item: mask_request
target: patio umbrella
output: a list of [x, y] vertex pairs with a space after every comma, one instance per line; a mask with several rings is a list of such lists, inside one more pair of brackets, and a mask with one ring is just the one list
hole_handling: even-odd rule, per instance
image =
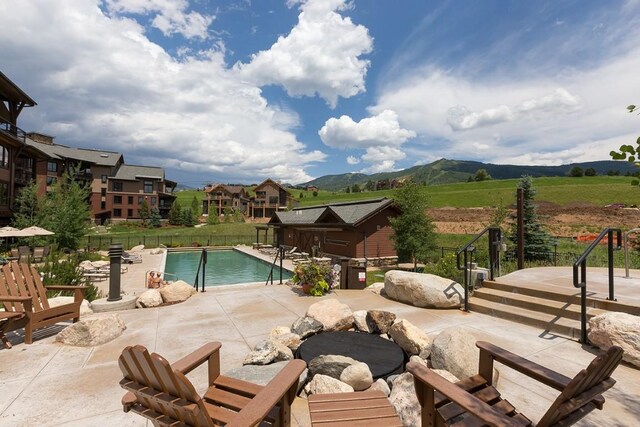
[[30, 226], [32, 227], [28, 227], [21, 230], [19, 231], [26, 233], [25, 235], [30, 236], [39, 236], [54, 235], [55, 233], [40, 227], [36, 226]]
[[32, 234], [23, 230], [20, 230], [16, 228], [8, 226], [7, 226], [0, 228], [0, 238], [15, 237], [27, 237], [34, 236], [34, 234]]

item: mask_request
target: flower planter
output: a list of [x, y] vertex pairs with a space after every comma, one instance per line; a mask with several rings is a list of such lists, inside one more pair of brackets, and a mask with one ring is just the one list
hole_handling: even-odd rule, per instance
[[302, 286], [303, 293], [310, 296], [311, 290], [313, 286], [311, 283], [303, 283]]

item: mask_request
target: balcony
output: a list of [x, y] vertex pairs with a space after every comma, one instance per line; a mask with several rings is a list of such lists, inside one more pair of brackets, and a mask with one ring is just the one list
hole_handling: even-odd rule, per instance
[[24, 144], [26, 140], [26, 132], [17, 126], [0, 119], [0, 132], [7, 134], [11, 136], [19, 141]]

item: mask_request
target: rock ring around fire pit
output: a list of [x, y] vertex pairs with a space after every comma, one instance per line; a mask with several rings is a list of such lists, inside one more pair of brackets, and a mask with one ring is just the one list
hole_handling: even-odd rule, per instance
[[296, 358], [302, 359], [308, 363], [316, 357], [324, 355], [342, 355], [367, 364], [374, 379], [383, 378], [404, 372], [404, 366], [408, 359], [403, 349], [395, 343], [379, 336], [367, 333], [350, 331], [339, 331], [335, 332], [325, 332], [310, 337], [303, 342], [296, 352]]

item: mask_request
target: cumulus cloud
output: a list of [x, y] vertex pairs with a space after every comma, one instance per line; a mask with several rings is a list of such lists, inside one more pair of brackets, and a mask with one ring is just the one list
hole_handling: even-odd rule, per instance
[[343, 17], [339, 12], [349, 9], [350, 3], [345, 0], [309, 0], [305, 2], [295, 1], [287, 2], [290, 7], [300, 4], [300, 12], [297, 24], [288, 35], [279, 37], [269, 50], [262, 51], [253, 55], [249, 64], [237, 63], [236, 68], [243, 77], [261, 86], [271, 84], [281, 85], [290, 96], [318, 96], [324, 99], [333, 109], [337, 104], [339, 97], [348, 98], [365, 91], [365, 77], [369, 64], [368, 60], [361, 59], [361, 56], [371, 52], [373, 41], [365, 27], [353, 23], [349, 17]]
[[188, 12], [187, 10], [189, 5], [187, 0], [106, 0], [105, 5], [108, 12], [112, 15], [128, 14], [153, 15], [152, 26], [158, 29], [166, 36], [171, 36], [174, 34], [180, 34], [187, 39], [196, 38], [204, 39], [208, 37], [208, 29], [215, 17], [214, 16], [204, 15], [194, 11]]
[[[298, 140], [292, 130], [299, 122], [298, 115], [268, 104], [259, 88], [241, 79], [225, 62], [223, 53], [218, 49], [200, 52], [197, 56], [186, 55], [178, 61], [147, 38], [143, 27], [130, 18], [104, 14], [99, 8], [99, 0], [67, 0], [63, 8], [53, 2], [22, 2], [0, 3], [0, 53], [13, 59], [2, 70], [38, 102], [38, 106], [25, 110], [21, 115], [21, 127], [54, 135], [59, 144], [124, 152], [127, 163], [157, 165], [196, 173], [205, 182], [215, 173], [230, 181], [254, 180], [269, 177], [295, 183], [312, 179], [304, 170], [312, 163], [324, 160], [325, 154], [316, 150], [310, 150]], [[127, 4], [131, 11], [136, 3], [132, 0]], [[153, 3], [140, 0], [140, 7]]]
[[347, 163], [350, 165], [352, 165], [359, 164], [361, 160], [358, 158], [354, 156], [348, 156], [346, 159]]
[[334, 118], [328, 119], [318, 133], [323, 143], [329, 146], [337, 148], [364, 148], [383, 145], [396, 146], [401, 145], [409, 139], [415, 137], [415, 132], [400, 127], [397, 114], [391, 110], [385, 110], [374, 116], [355, 122], [351, 117], [344, 115], [338, 119]]

